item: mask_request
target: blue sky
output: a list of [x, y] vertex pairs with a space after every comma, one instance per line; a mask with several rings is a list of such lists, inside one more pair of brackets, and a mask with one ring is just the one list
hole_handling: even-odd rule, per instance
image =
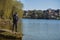
[[21, 2], [22, 2], [24, 6], [23, 9], [26, 10], [34, 10], [35, 9], [40, 10], [38, 9], [43, 10], [50, 8], [55, 9], [60, 9], [60, 5], [58, 4], [60, 4], [60, 0], [21, 0]]

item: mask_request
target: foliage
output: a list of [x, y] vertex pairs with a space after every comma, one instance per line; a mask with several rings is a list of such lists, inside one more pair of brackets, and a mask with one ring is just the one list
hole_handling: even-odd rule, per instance
[[[20, 1], [14, 0], [0, 0], [0, 11], [3, 10], [4, 14], [4, 18], [9, 18], [9, 16], [12, 17], [11, 15], [13, 10], [14, 13], [16, 11], [17, 12], [19, 17], [22, 17], [23, 12], [22, 9], [23, 5]], [[13, 9], [13, 7], [14, 7], [14, 8]]]
[[[28, 16], [31, 16], [27, 18], [29, 18], [42, 19], [60, 19], [60, 9], [55, 10], [53, 9], [49, 9], [45, 10], [34, 10], [24, 11], [26, 15], [26, 11], [28, 14], [25, 18]], [[25, 16], [25, 15], [24, 14], [24, 16]], [[24, 18], [24, 17], [23, 16], [23, 18]]]
[[[22, 11], [23, 4], [20, 2], [16, 0], [0, 0], [0, 11], [1, 11], [0, 14], [1, 15], [3, 16], [4, 19], [1, 19], [0, 17], [1, 22], [0, 20], [0, 27], [3, 29], [10, 29], [12, 26], [12, 20], [9, 19], [12, 19], [12, 15], [15, 11], [16, 12], [18, 13], [18, 17], [21, 18], [22, 18], [23, 14], [23, 9]], [[19, 28], [21, 28], [21, 22], [19, 20], [18, 27]], [[20, 33], [21, 31], [22, 33], [22, 31], [18, 29]], [[3, 10], [3, 13], [1, 13], [2, 11], [1, 10]], [[2, 14], [3, 14], [4, 15], [2, 15]], [[1, 26], [1, 24], [2, 24], [2, 25]]]

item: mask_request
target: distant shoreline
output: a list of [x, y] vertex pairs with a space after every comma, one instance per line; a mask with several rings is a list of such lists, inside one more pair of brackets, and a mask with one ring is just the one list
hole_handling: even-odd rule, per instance
[[[41, 18], [41, 19], [46, 20], [60, 20], [60, 19], [45, 19]], [[24, 19], [38, 19], [36, 18], [21, 18]]]
[[29, 11], [24, 10], [23, 18], [32, 19], [49, 19], [60, 20], [60, 9], [55, 10], [53, 9], [48, 9], [46, 10], [27, 10]]

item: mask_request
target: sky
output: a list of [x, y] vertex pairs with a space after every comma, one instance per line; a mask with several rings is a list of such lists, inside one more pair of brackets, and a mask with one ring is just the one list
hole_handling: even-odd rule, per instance
[[34, 9], [39, 10], [45, 10], [50, 8], [53, 9], [60, 9], [60, 0], [20, 0], [23, 4], [24, 7], [22, 8], [25, 10], [36, 10]]

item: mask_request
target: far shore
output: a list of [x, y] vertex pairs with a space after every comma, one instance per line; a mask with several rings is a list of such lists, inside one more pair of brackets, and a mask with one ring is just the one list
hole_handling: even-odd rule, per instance
[[[45, 20], [60, 20], [60, 19], [45, 19], [41, 18], [40, 19]], [[40, 18], [22, 18], [23, 19], [38, 19]]]

